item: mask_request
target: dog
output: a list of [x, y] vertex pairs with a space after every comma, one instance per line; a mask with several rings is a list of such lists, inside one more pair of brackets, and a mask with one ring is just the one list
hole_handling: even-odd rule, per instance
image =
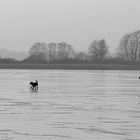
[[32, 90], [36, 90], [37, 92], [38, 88], [38, 81], [37, 80], [34, 82], [30, 82], [30, 89]]

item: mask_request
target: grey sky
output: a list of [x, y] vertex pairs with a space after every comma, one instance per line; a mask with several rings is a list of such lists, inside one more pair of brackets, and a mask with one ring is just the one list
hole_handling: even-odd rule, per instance
[[140, 11], [140, 0], [0, 0], [0, 48], [4, 48], [12, 50], [22, 50], [26, 51], [36, 42], [45, 42], [47, 43], [56, 42], [56, 43], [64, 41], [71, 44], [77, 51], [86, 51], [88, 48], [90, 43], [95, 39], [106, 39], [107, 43], [110, 47], [110, 50], [114, 50], [118, 45], [120, 39], [125, 33], [134, 31], [140, 29], [140, 19], [139, 15]]

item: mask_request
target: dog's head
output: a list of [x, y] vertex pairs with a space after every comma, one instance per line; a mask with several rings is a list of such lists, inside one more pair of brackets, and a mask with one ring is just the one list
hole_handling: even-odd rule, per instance
[[33, 85], [33, 82], [30, 82], [30, 85]]

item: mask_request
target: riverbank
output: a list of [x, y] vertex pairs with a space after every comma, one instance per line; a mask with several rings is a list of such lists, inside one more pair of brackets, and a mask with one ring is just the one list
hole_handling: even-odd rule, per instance
[[140, 70], [140, 65], [136, 64], [48, 64], [42, 63], [44, 64], [39, 64], [23, 63], [0, 63], [0, 69], [67, 69], [88, 70]]

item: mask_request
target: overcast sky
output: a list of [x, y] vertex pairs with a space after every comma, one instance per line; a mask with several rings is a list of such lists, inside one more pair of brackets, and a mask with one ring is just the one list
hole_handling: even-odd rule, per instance
[[98, 39], [98, 40], [103, 38], [106, 39], [107, 43], [110, 47], [111, 52], [118, 46], [120, 38], [126, 33], [132, 32], [140, 29], [140, 0], [0, 0], [0, 48], [4, 48], [12, 50], [22, 51], [28, 51], [31, 46], [36, 42], [44, 42], [49, 43], [53, 42], [57, 43], [65, 41], [73, 46], [75, 50], [80, 51], [86, 51], [93, 40]]

